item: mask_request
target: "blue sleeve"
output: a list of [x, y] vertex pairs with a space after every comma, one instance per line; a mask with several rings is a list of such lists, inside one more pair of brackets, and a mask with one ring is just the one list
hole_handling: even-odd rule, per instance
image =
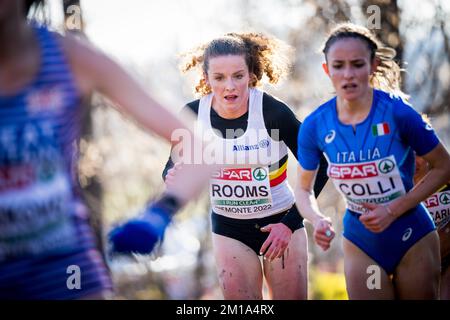
[[302, 124], [301, 124], [298, 136], [298, 142], [297, 158], [300, 164], [304, 169], [309, 170], [316, 170], [319, 165], [322, 153], [317, 144], [316, 131], [314, 119], [308, 116]]
[[400, 131], [400, 135], [403, 141], [408, 145], [420, 156], [424, 155], [433, 150], [439, 143], [439, 139], [430, 124], [423, 120], [421, 115], [409, 105], [400, 100], [398, 101], [394, 107], [394, 114]]

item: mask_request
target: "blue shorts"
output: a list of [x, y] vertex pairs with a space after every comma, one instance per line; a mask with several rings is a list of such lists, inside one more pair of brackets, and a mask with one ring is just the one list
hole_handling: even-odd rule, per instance
[[[0, 300], [40, 300], [79, 299], [106, 291], [112, 291], [112, 285], [109, 274], [104, 263], [101, 255], [97, 249], [81, 249], [70, 253], [60, 254], [43, 257], [24, 258], [0, 263]], [[79, 271], [79, 288], [74, 277], [69, 278], [77, 272], [70, 266], [77, 266]]]
[[409, 249], [427, 234], [436, 229], [433, 220], [422, 204], [405, 213], [393, 222], [387, 229], [380, 233], [374, 233], [367, 229], [359, 220], [360, 214], [347, 210], [343, 219], [343, 223], [344, 229], [343, 236], [359, 248], [382, 267], [388, 274], [393, 274], [398, 264]]

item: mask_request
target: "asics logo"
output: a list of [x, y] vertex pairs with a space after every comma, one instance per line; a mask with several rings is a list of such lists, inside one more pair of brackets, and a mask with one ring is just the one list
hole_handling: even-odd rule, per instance
[[335, 130], [331, 130], [327, 135], [325, 138], [325, 142], [328, 144], [332, 142], [334, 139], [336, 134]]
[[404, 233], [402, 237], [402, 241], [406, 241], [411, 237], [413, 229], [412, 231], [412, 228], [407, 228]]

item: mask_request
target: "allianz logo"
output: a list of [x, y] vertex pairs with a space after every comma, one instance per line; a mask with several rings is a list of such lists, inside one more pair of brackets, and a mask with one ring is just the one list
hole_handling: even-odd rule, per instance
[[234, 145], [233, 147], [233, 151], [245, 151], [263, 149], [268, 148], [270, 145], [270, 141], [267, 139], [263, 139], [258, 142], [258, 143], [250, 145], [243, 145], [245, 144], [239, 145]]

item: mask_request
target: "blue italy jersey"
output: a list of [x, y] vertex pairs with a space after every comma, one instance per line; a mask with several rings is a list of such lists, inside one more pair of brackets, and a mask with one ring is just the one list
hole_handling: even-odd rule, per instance
[[339, 191], [346, 198], [348, 208], [358, 214], [366, 211], [358, 204], [362, 202], [387, 203], [409, 191], [413, 187], [414, 161], [414, 151], [419, 155], [426, 154], [435, 148], [439, 141], [434, 131], [411, 106], [399, 98], [379, 90], [374, 90], [373, 101], [369, 114], [365, 120], [354, 127], [339, 122], [336, 105], [336, 97], [330, 100], [321, 106], [305, 119], [298, 137], [298, 159], [303, 169], [314, 170], [318, 167], [321, 153], [324, 153], [329, 163], [328, 174]]

